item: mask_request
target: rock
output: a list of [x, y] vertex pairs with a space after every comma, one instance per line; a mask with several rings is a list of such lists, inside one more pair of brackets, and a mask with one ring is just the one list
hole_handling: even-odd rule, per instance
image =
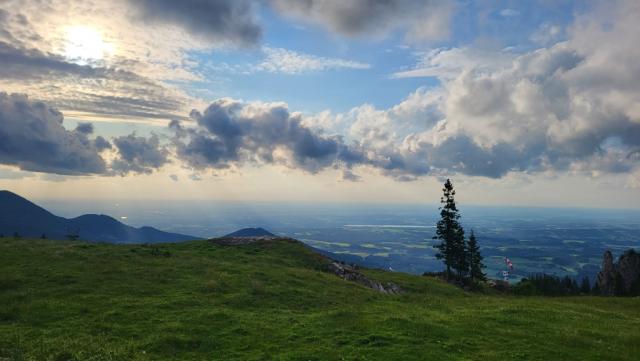
[[603, 256], [602, 270], [597, 274], [596, 285], [602, 294], [607, 295], [638, 295], [640, 282], [640, 255], [633, 250], [629, 250], [623, 253], [619, 258], [617, 263], [614, 263], [612, 254], [608, 249]]
[[613, 257], [611, 251], [607, 250], [603, 255], [602, 270], [598, 273], [596, 283], [601, 292], [608, 295], [613, 295], [614, 291], [615, 273], [615, 266], [613, 262]]
[[279, 240], [293, 240], [285, 237], [275, 236], [261, 236], [239, 237], [230, 237], [226, 236], [224, 237], [216, 238], [209, 240], [212, 242], [220, 245], [229, 246], [233, 246], [249, 244], [259, 242], [263, 242]]
[[391, 283], [383, 283], [370, 279], [363, 274], [359, 272], [352, 266], [332, 261], [329, 265], [329, 271], [335, 274], [342, 279], [360, 284], [364, 286], [386, 294], [398, 294], [402, 292], [401, 288], [397, 284]]

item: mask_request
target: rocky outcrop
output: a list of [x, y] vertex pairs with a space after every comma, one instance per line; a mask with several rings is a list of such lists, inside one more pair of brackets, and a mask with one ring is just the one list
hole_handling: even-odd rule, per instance
[[359, 272], [352, 266], [332, 261], [329, 266], [329, 271], [346, 280], [357, 283], [385, 294], [398, 294], [402, 292], [399, 286], [393, 283], [383, 283], [370, 279], [363, 274]]
[[603, 258], [602, 269], [598, 274], [596, 281], [596, 285], [600, 292], [605, 295], [640, 295], [640, 255], [633, 250], [629, 250], [623, 253], [619, 258], [617, 263], [614, 263], [613, 256], [608, 249], [604, 254]]
[[232, 237], [226, 236], [224, 237], [216, 238], [209, 241], [220, 245], [231, 246], [243, 245], [248, 244], [259, 242], [273, 241], [280, 240], [291, 241], [295, 241], [289, 238], [276, 236], [261, 236], [239, 237]]

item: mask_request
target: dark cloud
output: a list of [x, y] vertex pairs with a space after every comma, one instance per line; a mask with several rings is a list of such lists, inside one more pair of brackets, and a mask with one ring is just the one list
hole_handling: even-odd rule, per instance
[[281, 13], [320, 24], [335, 32], [349, 36], [358, 36], [383, 35], [397, 28], [407, 28], [409, 37], [416, 40], [440, 40], [447, 37], [449, 32], [449, 20], [452, 8], [452, 2], [417, 0], [361, 0], [339, 1], [315, 0], [271, 0], [271, 4]]
[[168, 163], [168, 150], [160, 144], [159, 139], [155, 134], [148, 138], [137, 136], [134, 133], [127, 136], [121, 136], [113, 139], [113, 142], [118, 151], [119, 155], [111, 164], [112, 171], [123, 176], [129, 173], [139, 173], [148, 174]]
[[525, 154], [521, 154], [517, 148], [507, 143], [500, 143], [487, 148], [481, 147], [469, 137], [465, 136], [459, 136], [454, 138], [450, 138], [438, 146], [433, 148], [429, 155], [431, 166], [437, 169], [442, 169], [473, 176], [483, 176], [493, 178], [499, 178], [511, 171], [520, 171], [531, 168], [534, 164], [536, 160], [529, 157]]
[[94, 145], [95, 145], [98, 151], [100, 151], [100, 152], [108, 149], [112, 149], [112, 147], [111, 143], [101, 136], [97, 136], [94, 141]]
[[376, 146], [375, 139], [370, 141], [364, 137], [357, 142], [346, 144], [342, 137], [326, 135], [319, 131], [304, 126], [299, 115], [290, 113], [284, 104], [267, 104], [247, 103], [226, 99], [214, 101], [203, 113], [193, 111], [192, 116], [197, 126], [183, 126], [181, 122], [175, 121], [169, 124], [174, 133], [174, 142], [178, 158], [197, 170], [227, 168], [231, 166], [241, 166], [249, 162], [257, 164], [281, 164], [313, 173], [329, 168], [342, 169], [342, 180], [357, 181], [361, 178], [351, 170], [356, 166], [365, 166], [380, 170], [384, 174], [400, 181], [410, 181], [422, 176], [449, 172], [496, 178], [501, 177], [511, 171], [529, 170], [539, 165], [539, 159], [524, 153], [516, 147], [506, 143], [499, 143], [490, 147], [481, 147], [472, 138], [462, 135], [451, 137], [437, 145], [421, 140], [418, 135], [409, 136], [405, 141], [413, 144], [407, 148], [389, 142], [386, 146]]
[[71, 74], [86, 77], [103, 78], [108, 75], [109, 70], [102, 68], [96, 68], [86, 65], [80, 65], [65, 61], [62, 57], [52, 54], [46, 54], [36, 49], [32, 49], [17, 47], [0, 41], [0, 63], [2, 63], [2, 67], [0, 67], [0, 78], [9, 79], [38, 79], [56, 74]]
[[14, 165], [24, 170], [69, 175], [98, 174], [106, 172], [106, 165], [94, 142], [88, 138], [86, 133], [79, 131], [68, 131], [62, 125], [64, 116], [57, 109], [53, 108], [42, 102], [31, 101], [25, 95], [0, 93], [0, 163]]
[[300, 115], [291, 114], [284, 104], [249, 104], [227, 99], [214, 101], [203, 113], [192, 111], [192, 118], [197, 122], [197, 127], [184, 127], [178, 122], [172, 122], [170, 127], [175, 133], [174, 143], [178, 157], [195, 169], [215, 168], [220, 169], [249, 162], [260, 164], [282, 164], [303, 169], [312, 173], [339, 164], [349, 167], [365, 158], [358, 150], [346, 145], [340, 137], [322, 135], [303, 125]]
[[100, 135], [92, 139], [88, 138], [94, 131], [92, 123], [79, 123], [72, 132], [63, 127], [63, 114], [45, 103], [28, 99], [26, 95], [0, 93], [0, 164], [12, 165], [24, 170], [70, 176], [83, 175], [108, 175], [136, 173], [148, 174], [168, 163], [168, 151], [165, 146], [161, 145], [158, 137], [154, 135], [148, 138], [131, 135], [114, 138], [112, 141], [118, 156], [108, 165], [99, 153], [114, 148], [110, 142]]
[[138, 9], [144, 20], [151, 22], [164, 22], [180, 26], [193, 34], [214, 42], [229, 42], [241, 45], [254, 45], [258, 43], [262, 34], [262, 28], [258, 25], [254, 14], [252, 2], [244, 0], [183, 0], [179, 1], [171, 0], [130, 0], [131, 4]]
[[83, 123], [78, 123], [78, 124], [75, 130], [77, 132], [88, 135], [92, 134], [94, 132], [94, 128], [92, 123], [81, 122]]

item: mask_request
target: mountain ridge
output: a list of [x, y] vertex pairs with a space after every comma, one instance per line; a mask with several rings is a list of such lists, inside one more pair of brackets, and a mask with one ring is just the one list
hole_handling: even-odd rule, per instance
[[54, 239], [62, 239], [73, 237], [87, 241], [117, 243], [152, 243], [177, 242], [198, 239], [198, 237], [176, 233], [166, 232], [147, 226], [137, 228], [125, 224], [108, 215], [100, 214], [87, 214], [72, 218], [66, 218], [55, 215], [44, 208], [19, 195], [7, 190], [0, 190], [0, 233], [7, 235], [15, 234], [26, 237], [42, 237]]

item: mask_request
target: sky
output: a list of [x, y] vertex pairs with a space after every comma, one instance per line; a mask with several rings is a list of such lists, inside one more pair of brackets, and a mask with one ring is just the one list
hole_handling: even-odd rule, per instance
[[528, 1], [330, 0], [85, 0], [0, 0], [0, 187], [36, 199], [137, 199], [142, 200], [299, 201], [401, 203], [438, 202], [443, 180], [451, 178], [463, 203], [487, 205], [640, 208], [640, 32], [640, 2], [633, 0], [607, 1], [532, 0]]

